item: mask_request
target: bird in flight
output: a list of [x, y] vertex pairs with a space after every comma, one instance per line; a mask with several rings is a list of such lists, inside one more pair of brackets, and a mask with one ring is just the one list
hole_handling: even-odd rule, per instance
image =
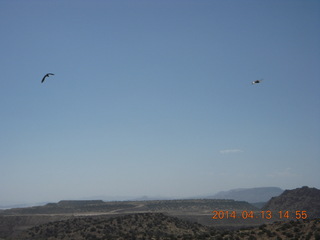
[[55, 75], [52, 73], [47, 73], [42, 79], [41, 83], [43, 83], [45, 80], [45, 78], [50, 76], [51, 75]]
[[251, 83], [254, 84], [261, 83], [261, 82], [263, 79], [259, 80], [256, 80]]

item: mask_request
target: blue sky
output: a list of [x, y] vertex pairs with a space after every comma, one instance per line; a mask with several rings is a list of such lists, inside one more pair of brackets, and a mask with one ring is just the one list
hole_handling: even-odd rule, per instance
[[[20, 203], [89, 198], [97, 196], [156, 196], [180, 198], [208, 194], [235, 188], [274, 186], [289, 189], [306, 186], [320, 188], [319, 174], [320, 164], [320, 98], [319, 94], [320, 58], [320, 1], [277, 0], [265, 1], [232, 0], [222, 1], [139, 1], [46, 1], [1, 1], [0, 5], [1, 54], [0, 103], [0, 204]], [[49, 72], [55, 73], [41, 85], [42, 76]], [[265, 79], [261, 84], [251, 85], [252, 80]]]

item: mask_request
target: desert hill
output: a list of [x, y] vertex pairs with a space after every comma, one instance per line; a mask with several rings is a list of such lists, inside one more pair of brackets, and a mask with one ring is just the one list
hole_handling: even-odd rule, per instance
[[266, 205], [261, 210], [280, 211], [291, 211], [294, 215], [296, 211], [306, 211], [309, 218], [320, 218], [320, 190], [315, 188], [310, 188], [304, 185], [304, 187], [291, 190], [285, 190], [279, 197], [274, 197], [268, 201]]
[[251, 203], [266, 202], [272, 198], [273, 197], [278, 196], [284, 191], [280, 188], [276, 187], [261, 187], [257, 188], [246, 188], [234, 189], [227, 191], [222, 191], [212, 196], [211, 196], [207, 198], [214, 199], [232, 199], [238, 201], [245, 201]]
[[[269, 201], [270, 207], [259, 210], [247, 202], [230, 200], [216, 199], [163, 200], [143, 201], [124, 201], [106, 202], [99, 200], [92, 200], [76, 201], [64, 200], [57, 203], [50, 203], [43, 206], [9, 209], [0, 211], [0, 239], [77, 239], [287, 239], [305, 237], [302, 239], [320, 239], [319, 216], [312, 214], [312, 209], [319, 209], [319, 190], [306, 187], [298, 189], [285, 191], [282, 195]], [[270, 219], [263, 218], [261, 212], [270, 210], [277, 214], [279, 210], [286, 210], [290, 208], [300, 207], [294, 211], [306, 209], [309, 216], [318, 217], [318, 219], [301, 219], [297, 221], [293, 218], [287, 219], [274, 216]], [[227, 217], [213, 219], [214, 212], [237, 211], [237, 218]], [[255, 217], [244, 219], [240, 217], [243, 212], [253, 212]], [[245, 230], [232, 230], [249, 226], [252, 228]], [[282, 199], [279, 203], [275, 199]], [[274, 222], [280, 220], [282, 222]]]
[[100, 216], [104, 215], [104, 218], [111, 218], [119, 215], [139, 213], [165, 213], [171, 216], [176, 217], [209, 226], [213, 225], [239, 227], [239, 225], [251, 226], [253, 222], [256, 226], [261, 222], [255, 221], [246, 221], [244, 225], [240, 219], [233, 220], [227, 219], [212, 221], [213, 210], [222, 211], [224, 210], [229, 211], [233, 210], [236, 211], [248, 210], [257, 211], [255, 207], [246, 202], [230, 200], [198, 199], [190, 199], [188, 200], [165, 200], [143, 201], [127, 201], [105, 202], [98, 200], [72, 201], [66, 200], [55, 203], [49, 203], [43, 206], [30, 207], [26, 208], [16, 208], [4, 210], [0, 212], [0, 238], [15, 235], [25, 229], [33, 227], [38, 225], [60, 220], [65, 220], [77, 217]]
[[67, 239], [124, 239], [156, 239], [160, 240], [165, 239], [189, 240], [224, 239], [319, 239], [320, 235], [320, 219], [297, 221], [278, 222], [253, 228], [234, 231], [221, 230], [195, 223], [190, 222], [174, 217], [165, 215], [161, 213], [140, 213], [108, 218], [103, 216], [75, 218], [62, 221], [52, 222], [36, 226], [21, 233], [16, 239]]
[[21, 234], [20, 237], [27, 239], [111, 239], [202, 239], [209, 234], [216, 234], [216, 231], [209, 232], [209, 228], [196, 223], [193, 223], [173, 217], [167, 216], [161, 213], [139, 213], [109, 218], [109, 219], [102, 216], [98, 217], [88, 217], [78, 218], [62, 221], [49, 223], [34, 227]]
[[237, 236], [233, 239], [255, 239], [268, 240], [291, 239], [306, 239], [315, 240], [320, 239], [320, 218], [316, 219], [312, 219], [293, 221], [294, 220], [288, 221], [283, 221], [275, 222], [271, 224], [264, 224], [257, 227], [239, 230], [235, 231], [233, 236]]

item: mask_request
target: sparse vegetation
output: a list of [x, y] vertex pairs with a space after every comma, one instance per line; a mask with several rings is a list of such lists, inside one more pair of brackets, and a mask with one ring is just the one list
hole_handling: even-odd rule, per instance
[[285, 190], [280, 196], [272, 198], [268, 202], [261, 210], [272, 210], [273, 212], [282, 211], [284, 210], [289, 211], [289, 216], [300, 219], [304, 219], [305, 217], [310, 218], [315, 218], [319, 217], [320, 209], [320, 190], [315, 188], [310, 188], [304, 185], [304, 187], [291, 190]]
[[[132, 214], [108, 219], [104, 217], [86, 217], [63, 221], [49, 223], [29, 229], [22, 236], [27, 238], [33, 237], [33, 239], [62, 239], [62, 236], [67, 239], [122, 239], [120, 238], [127, 239], [177, 239], [177, 235], [182, 237], [179, 239], [194, 239], [196, 237], [210, 236], [210, 233], [207, 233], [207, 227], [203, 226], [199, 224], [181, 220], [177, 218], [166, 216], [160, 213], [142, 213], [138, 214]], [[69, 233], [66, 232], [66, 226], [69, 226]], [[102, 229], [102, 231], [97, 231], [97, 229]]]
[[[255, 207], [245, 202], [229, 200], [197, 199], [199, 200], [170, 200], [148, 201], [109, 202], [97, 201], [61, 201], [57, 203], [51, 203], [44, 206], [19, 209], [13, 209], [0, 211], [0, 239], [24, 239], [29, 240], [36, 239], [63, 239], [67, 240], [76, 239], [140, 239], [168, 240], [173, 239], [183, 240], [194, 239], [201, 240], [224, 239], [279, 239], [320, 239], [320, 219], [302, 219], [298, 220], [276, 219], [267, 220], [257, 219], [219, 219], [212, 220], [212, 211], [216, 209], [229, 211], [233, 210], [239, 212], [251, 209], [255, 212]], [[303, 209], [304, 204], [315, 202], [310, 198], [315, 199], [314, 190], [310, 191], [306, 187], [302, 189], [306, 196], [299, 204], [299, 209]], [[284, 205], [284, 199], [279, 195], [280, 202]], [[241, 226], [252, 226], [240, 229]], [[320, 212], [315, 208], [319, 205], [315, 205], [314, 210]], [[290, 191], [289, 196], [294, 196]], [[274, 197], [272, 202], [277, 202]], [[288, 195], [288, 191], [283, 194]]]
[[[320, 219], [308, 220], [293, 222], [278, 222], [271, 224], [264, 224], [255, 228], [249, 228], [236, 231], [226, 230], [220, 230], [210, 227], [201, 225], [197, 223], [193, 223], [174, 217], [167, 216], [161, 213], [138, 213], [111, 218], [107, 218], [102, 216], [97, 217], [80, 217], [67, 220], [48, 223], [34, 227], [22, 233], [18, 239], [76, 239], [90, 239], [94, 240], [99, 239], [157, 239], [161, 240], [168, 239], [188, 240], [233, 239], [245, 239], [249, 240], [262, 239], [272, 239], [276, 240], [287, 239], [320, 239]], [[281, 230], [285, 228], [285, 231]]]

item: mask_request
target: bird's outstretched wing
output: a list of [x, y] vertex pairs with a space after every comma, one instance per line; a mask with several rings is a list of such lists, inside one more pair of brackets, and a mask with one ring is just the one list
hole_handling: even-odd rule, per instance
[[41, 83], [43, 83], [46, 77], [49, 77], [49, 75], [55, 75], [52, 73], [48, 73], [42, 78]]
[[41, 83], [43, 83], [45, 79], [47, 76], [46, 74], [42, 79]]

